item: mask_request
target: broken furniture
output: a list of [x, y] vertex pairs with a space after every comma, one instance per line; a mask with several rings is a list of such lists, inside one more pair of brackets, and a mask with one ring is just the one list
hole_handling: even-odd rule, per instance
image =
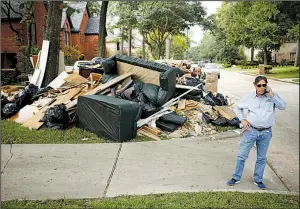
[[129, 101], [108, 96], [100, 95], [89, 95], [85, 96], [80, 96], [78, 99], [77, 122], [77, 126], [80, 128], [91, 131], [100, 137], [103, 137], [107, 139], [119, 141], [121, 142], [129, 140], [136, 137], [137, 131], [137, 122], [140, 118], [141, 112], [139, 104]]
[[176, 69], [168, 66], [153, 62], [147, 61], [142, 59], [131, 57], [124, 55], [116, 55], [109, 58], [102, 62], [104, 73], [102, 82], [106, 82], [106, 77], [112, 76], [121, 75], [125, 73], [132, 73], [132, 79], [140, 81], [146, 84], [153, 84], [158, 86], [157, 94], [159, 95], [157, 102], [157, 105], [162, 105], [174, 96], [175, 92], [176, 76]]

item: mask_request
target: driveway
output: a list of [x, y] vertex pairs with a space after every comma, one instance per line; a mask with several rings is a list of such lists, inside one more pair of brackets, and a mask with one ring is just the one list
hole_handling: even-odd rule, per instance
[[[278, 110], [276, 113], [276, 123], [273, 128], [273, 136], [268, 153], [268, 163], [287, 187], [292, 191], [299, 192], [299, 85], [295, 84], [286, 83], [269, 79], [269, 86], [283, 98], [287, 103], [287, 108], [283, 111]], [[232, 97], [236, 102], [245, 96], [250, 92], [254, 90], [253, 83], [255, 77], [254, 76], [221, 70], [221, 77], [219, 80], [219, 92], [225, 95]]]

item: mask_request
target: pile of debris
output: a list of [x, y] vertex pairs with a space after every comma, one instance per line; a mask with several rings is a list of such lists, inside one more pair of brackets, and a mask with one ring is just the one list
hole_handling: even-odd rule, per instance
[[[47, 87], [41, 89], [46, 63], [41, 59], [27, 87], [8, 86], [2, 87], [1, 103], [2, 119], [12, 120], [26, 127], [37, 130], [43, 127], [63, 130], [74, 126], [91, 131], [103, 138], [119, 141], [125, 141], [135, 138], [138, 133], [160, 141], [160, 136], [179, 137], [209, 135], [216, 132], [215, 125], [226, 126], [238, 126], [240, 122], [230, 108], [229, 98], [221, 94], [204, 91], [205, 81], [201, 79], [182, 73], [177, 69], [122, 55], [104, 60], [101, 67], [102, 71], [98, 73], [89, 72], [83, 77], [80, 72], [64, 71], [57, 76]], [[50, 43], [44, 42], [41, 57], [45, 57], [44, 45], [48, 46]]]

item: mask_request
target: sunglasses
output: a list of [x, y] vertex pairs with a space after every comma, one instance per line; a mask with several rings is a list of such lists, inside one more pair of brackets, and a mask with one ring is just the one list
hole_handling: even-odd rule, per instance
[[255, 86], [260, 87], [266, 87], [268, 85], [266, 84], [258, 84]]

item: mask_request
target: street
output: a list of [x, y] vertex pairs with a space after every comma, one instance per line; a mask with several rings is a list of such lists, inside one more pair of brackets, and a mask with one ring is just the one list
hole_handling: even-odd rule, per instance
[[[269, 79], [268, 82], [268, 86], [269, 86], [285, 100], [287, 104], [287, 108], [283, 111], [276, 109], [276, 122], [273, 128], [273, 136], [267, 156], [269, 165], [288, 188], [291, 191], [299, 192], [299, 85], [295, 84], [286, 83]], [[222, 70], [221, 73], [221, 77], [219, 80], [219, 88], [218, 92], [231, 97], [236, 103], [250, 92], [254, 90], [253, 82], [255, 77], [253, 76]]]

